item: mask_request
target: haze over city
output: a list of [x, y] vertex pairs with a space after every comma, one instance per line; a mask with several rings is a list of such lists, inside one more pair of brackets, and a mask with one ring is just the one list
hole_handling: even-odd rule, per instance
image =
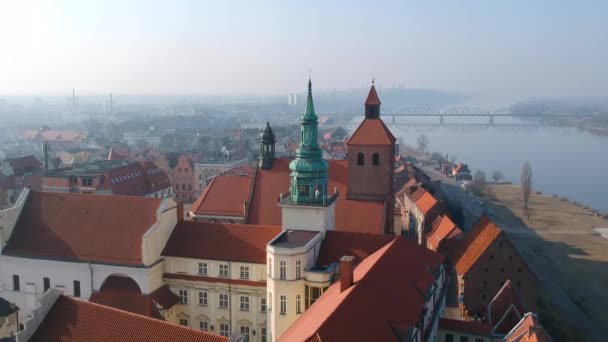
[[385, 87], [432, 88], [474, 95], [523, 99], [534, 97], [605, 97], [608, 71], [605, 65], [608, 30], [605, 21], [608, 5], [605, 1], [380, 1], [95, 1], [5, 1], [0, 4], [0, 30], [4, 48], [0, 57], [0, 94], [68, 94], [74, 87], [82, 94], [113, 93], [134, 94], [191, 94], [280, 93], [302, 91], [310, 69], [319, 89], [343, 89], [367, 85], [373, 76]]

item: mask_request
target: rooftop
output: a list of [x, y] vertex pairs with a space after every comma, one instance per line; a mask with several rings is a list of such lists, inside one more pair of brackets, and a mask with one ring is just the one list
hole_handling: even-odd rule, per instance
[[502, 235], [502, 230], [495, 225], [488, 217], [484, 215], [461, 240], [460, 247], [454, 254], [455, 267], [457, 272], [461, 275], [466, 273], [475, 263], [498, 237]]
[[79, 341], [95, 342], [118, 341], [147, 341], [170, 342], [188, 341], [193, 342], [227, 342], [228, 338], [173, 324], [165, 321], [144, 316], [93, 303], [70, 298], [62, 295], [56, 301], [30, 340], [31, 342], [44, 341], [58, 341], [62, 342]]
[[284, 248], [294, 248], [303, 247], [307, 244], [316, 236], [321, 233], [315, 231], [293, 230], [286, 230], [281, 233], [278, 237], [271, 241], [270, 245], [275, 247]]
[[211, 215], [232, 216], [245, 217], [245, 204], [249, 199], [253, 176], [242, 175], [223, 175], [220, 177], [216, 176], [197, 199], [191, 207], [191, 212], [197, 215]]
[[68, 261], [91, 262], [130, 265], [142, 265], [142, 237], [157, 221], [157, 211], [161, 204], [161, 200], [148, 198], [57, 193], [46, 193], [31, 191], [28, 197], [12, 234], [2, 254], [20, 257], [30, 257]]
[[376, 119], [364, 119], [355, 131], [347, 141], [347, 145], [388, 145], [396, 143], [396, 139], [388, 128], [380, 118]]

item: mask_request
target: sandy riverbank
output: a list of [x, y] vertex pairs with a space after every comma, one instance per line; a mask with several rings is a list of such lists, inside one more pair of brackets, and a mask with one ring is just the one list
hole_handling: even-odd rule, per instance
[[[520, 188], [513, 185], [487, 185], [487, 191], [491, 200], [488, 205], [497, 215], [497, 222], [511, 238], [539, 279], [544, 302], [540, 305], [551, 322], [552, 328], [560, 333], [574, 333], [587, 323], [588, 330], [595, 331], [594, 337], [608, 335], [608, 315], [604, 315], [608, 302], [608, 239], [602, 238], [593, 228], [608, 228], [608, 220], [574, 204], [554, 197], [532, 193], [529, 204], [529, 210], [524, 210]], [[570, 337], [578, 337], [578, 335], [566, 335]], [[557, 308], [562, 314], [555, 313]]]

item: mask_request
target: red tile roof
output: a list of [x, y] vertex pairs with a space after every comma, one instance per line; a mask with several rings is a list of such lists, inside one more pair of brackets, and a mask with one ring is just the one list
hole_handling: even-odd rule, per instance
[[251, 176], [227, 175], [220, 175], [215, 177], [191, 207], [191, 211], [197, 215], [207, 215], [230, 216], [245, 217], [244, 205], [249, 199], [253, 177]]
[[395, 143], [396, 139], [388, 128], [380, 118], [376, 119], [364, 119], [360, 125], [346, 142], [347, 145], [390, 145]]
[[[348, 160], [328, 160], [329, 166], [328, 174], [329, 178], [328, 191], [332, 193], [335, 186], [341, 195], [336, 204], [336, 230], [375, 233], [383, 233], [382, 227], [384, 220], [384, 201], [346, 200], [348, 177]], [[289, 190], [290, 174], [289, 165], [290, 159], [275, 159], [272, 169], [268, 170], [259, 169], [254, 182], [254, 186], [248, 223], [253, 224], [273, 225], [280, 226], [282, 221], [281, 208], [276, 205], [280, 193], [286, 194]]]
[[439, 323], [439, 330], [447, 330], [455, 332], [460, 332], [474, 335], [479, 336], [484, 336], [489, 337], [491, 334], [491, 329], [490, 325], [484, 323], [480, 323], [471, 321], [457, 320], [445, 318], [440, 318]]
[[208, 333], [140, 315], [93, 303], [77, 300], [64, 296], [60, 296], [48, 313], [30, 340], [31, 342], [46, 341], [68, 342], [73, 341], [101, 342], [114, 341], [143, 341], [176, 342], [184, 341], [195, 342], [227, 342], [228, 338]]
[[436, 279], [429, 269], [435, 269], [444, 262], [444, 257], [402, 237], [397, 237], [362, 261], [354, 270], [354, 284], [340, 293], [340, 282], [333, 284], [300, 318], [295, 321], [279, 339], [279, 341], [305, 341], [313, 339], [325, 341], [385, 341], [398, 340], [390, 321], [403, 329], [419, 323], [425, 304], [425, 297], [420, 291], [420, 285], [425, 291]]
[[381, 103], [378, 96], [374, 85], [372, 83], [372, 85], [368, 94], [368, 96], [365, 102], [365, 105], [380, 105]]
[[503, 341], [508, 342], [552, 342], [553, 340], [546, 331], [540, 324], [536, 315], [532, 313], [526, 313], [519, 323], [510, 331]]
[[[507, 280], [489, 304], [488, 307], [488, 320], [494, 327], [494, 331], [498, 333], [504, 334], [508, 333], [521, 318], [525, 312], [525, 309], [519, 295], [513, 286], [511, 281]], [[515, 317], [509, 320], [507, 316], [508, 312], [517, 317], [514, 322]], [[507, 320], [511, 322], [504, 322], [508, 325], [503, 324], [499, 327], [500, 323]]]
[[444, 240], [455, 239], [459, 239], [463, 237], [463, 233], [446, 215], [437, 218], [437, 224], [433, 228], [427, 235], [427, 243], [429, 243], [432, 249], [436, 251], [439, 249], [440, 245], [444, 243]]
[[32, 172], [38, 170], [42, 164], [41, 162], [37, 160], [34, 156], [30, 155], [28, 156], [8, 159], [9, 164], [13, 169], [14, 174], [19, 176], [27, 172]]
[[43, 193], [31, 191], [10, 239], [2, 253], [22, 257], [44, 258], [71, 261], [110, 263], [115, 264], [142, 265], [142, 236], [157, 220], [156, 212], [162, 200], [147, 198], [56, 193]]
[[435, 208], [438, 204], [437, 200], [427, 191], [424, 191], [416, 201], [416, 205], [421, 212], [425, 215], [427, 215], [431, 210]]
[[475, 263], [478, 259], [502, 233], [502, 230], [495, 225], [487, 216], [483, 216], [464, 237], [461, 241], [461, 248], [455, 252], [454, 258], [456, 271], [461, 275], [465, 274]]
[[385, 235], [365, 233], [344, 232], [336, 231], [327, 231], [321, 245], [317, 260], [317, 265], [328, 265], [332, 263], [338, 262], [341, 257], [345, 255], [355, 256], [355, 263], [358, 263], [391, 241], [396, 237], [392, 235]]
[[259, 226], [240, 224], [230, 224], [186, 221], [182, 221], [176, 225], [162, 253], [163, 256], [169, 256], [202, 259], [225, 260], [258, 263], [266, 264], [266, 244], [281, 232], [281, 227], [273, 226]]
[[75, 142], [84, 140], [88, 136], [88, 132], [84, 131], [64, 130], [46, 130], [42, 131], [36, 130], [25, 130], [22, 134], [23, 138], [29, 140], [34, 140], [57, 141], [71, 141]]
[[162, 278], [176, 280], [198, 281], [203, 282], [218, 283], [232, 285], [241, 285], [266, 288], [266, 281], [256, 281], [252, 280], [236, 279], [220, 277], [211, 277], [207, 276], [193, 275], [174, 273], [164, 273]]

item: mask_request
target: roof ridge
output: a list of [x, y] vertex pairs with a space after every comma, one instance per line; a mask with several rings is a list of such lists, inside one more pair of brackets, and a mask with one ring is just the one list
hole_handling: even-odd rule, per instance
[[47, 192], [41, 191], [31, 190], [32, 193], [43, 194], [44, 196], [63, 197], [86, 197], [91, 198], [95, 197], [97, 198], [101, 197], [110, 198], [123, 198], [131, 200], [134, 199], [138, 199], [144, 201], [148, 201], [152, 202], [153, 201], [161, 203], [165, 198], [158, 198], [138, 196], [123, 195], [107, 194], [95, 194], [75, 193], [71, 193], [67, 192], [63, 193], [59, 192]]

